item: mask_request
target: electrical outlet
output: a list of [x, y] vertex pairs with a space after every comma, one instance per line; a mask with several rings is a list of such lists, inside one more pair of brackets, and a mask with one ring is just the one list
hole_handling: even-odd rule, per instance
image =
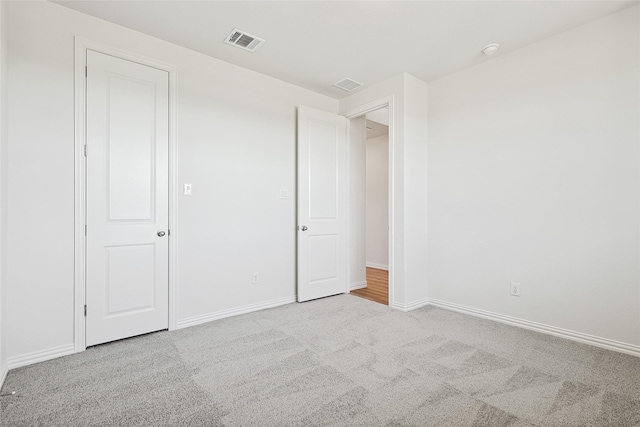
[[252, 275], [252, 284], [256, 284], [259, 283], [259, 272], [253, 272]]
[[513, 296], [518, 296], [518, 298], [521, 294], [521, 286], [519, 282], [513, 282], [512, 280], [510, 287], [510, 294]]

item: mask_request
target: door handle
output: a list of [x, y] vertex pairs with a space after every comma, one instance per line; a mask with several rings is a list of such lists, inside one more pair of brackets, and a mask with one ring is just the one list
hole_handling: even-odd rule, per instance
[[165, 236], [166, 233], [164, 233], [166, 232], [161, 230], [157, 232], [157, 234], [160, 238], [161, 237]]
[[307, 231], [308, 229], [308, 227], [306, 226], [302, 226], [301, 229], [303, 231]]

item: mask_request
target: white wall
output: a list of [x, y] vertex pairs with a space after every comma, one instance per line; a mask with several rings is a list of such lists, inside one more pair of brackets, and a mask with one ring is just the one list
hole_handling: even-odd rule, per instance
[[388, 185], [389, 135], [386, 134], [367, 139], [366, 144], [366, 265], [375, 268], [388, 269]]
[[[58, 355], [73, 347], [74, 262], [74, 35], [177, 66], [178, 170], [179, 183], [193, 183], [193, 197], [179, 197], [178, 230], [172, 230], [178, 238], [178, 286], [177, 317], [181, 326], [236, 312], [295, 300], [295, 169], [296, 106], [302, 104], [337, 113], [338, 101], [47, 2], [8, 2], [9, 69], [8, 163], [8, 234], [1, 237], [8, 246], [6, 280], [3, 297], [8, 303], [5, 318], [10, 327], [5, 341], [10, 365]], [[260, 271], [260, 284], [251, 285], [251, 272]], [[290, 199], [279, 200], [279, 189], [289, 189]]]
[[7, 14], [6, 10], [7, 6], [7, 2], [0, 2], [0, 387], [1, 389], [7, 370], [7, 363], [5, 339], [6, 337], [5, 327], [6, 323], [4, 317], [6, 312], [5, 305], [4, 291], [6, 280], [6, 267], [5, 263], [6, 251], [6, 214], [7, 202], [6, 198], [7, 192], [6, 187], [7, 183], [6, 174], [7, 169], [6, 164], [7, 128], [7, 78]]
[[393, 239], [391, 243], [393, 257], [390, 261], [390, 305], [401, 310], [409, 310], [427, 303], [427, 284], [424, 259], [426, 259], [427, 205], [426, 178], [427, 140], [427, 84], [408, 74], [404, 73], [367, 88], [340, 100], [340, 113], [346, 114], [365, 105], [392, 96], [390, 136], [390, 142], [393, 147], [391, 184], [393, 188], [393, 199], [391, 203], [393, 215], [391, 221]]
[[366, 287], [366, 226], [365, 222], [366, 212], [366, 172], [365, 168], [366, 150], [366, 116], [360, 116], [349, 121], [349, 142], [348, 156], [349, 168], [349, 224], [348, 228], [349, 242], [349, 279], [350, 289], [356, 289]]
[[[632, 345], [640, 345], [640, 226], [639, 137], [640, 71], [638, 6], [493, 59], [475, 67], [429, 83], [428, 246], [429, 298]], [[509, 296], [510, 281], [521, 282], [521, 297]]]
[[427, 218], [428, 214], [427, 171], [428, 130], [427, 125], [427, 84], [411, 75], [406, 75], [404, 86], [405, 121], [404, 170], [405, 175], [404, 186], [405, 263], [404, 262], [406, 290], [405, 299], [408, 310], [426, 304], [428, 284], [427, 269], [425, 262], [427, 258]]

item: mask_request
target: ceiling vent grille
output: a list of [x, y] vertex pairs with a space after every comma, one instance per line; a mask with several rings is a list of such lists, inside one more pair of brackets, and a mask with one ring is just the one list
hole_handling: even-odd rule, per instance
[[333, 86], [334, 86], [349, 92], [361, 86], [363, 86], [363, 84], [349, 78], [345, 78], [345, 79], [339, 81], [333, 84]]
[[263, 44], [265, 40], [247, 33], [238, 29], [234, 29], [229, 36], [225, 39], [225, 43], [238, 47], [242, 49], [250, 52], [254, 52], [257, 48]]

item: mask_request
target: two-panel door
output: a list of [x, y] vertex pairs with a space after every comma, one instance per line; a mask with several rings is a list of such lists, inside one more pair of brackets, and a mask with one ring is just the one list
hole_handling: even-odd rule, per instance
[[347, 260], [346, 219], [347, 188], [346, 181], [346, 118], [327, 112], [300, 105], [298, 112], [298, 275], [297, 298], [299, 302], [347, 292], [347, 276], [346, 272]]
[[86, 109], [86, 192], [86, 345], [88, 346], [168, 328], [168, 109], [168, 72], [90, 50], [87, 50]]

